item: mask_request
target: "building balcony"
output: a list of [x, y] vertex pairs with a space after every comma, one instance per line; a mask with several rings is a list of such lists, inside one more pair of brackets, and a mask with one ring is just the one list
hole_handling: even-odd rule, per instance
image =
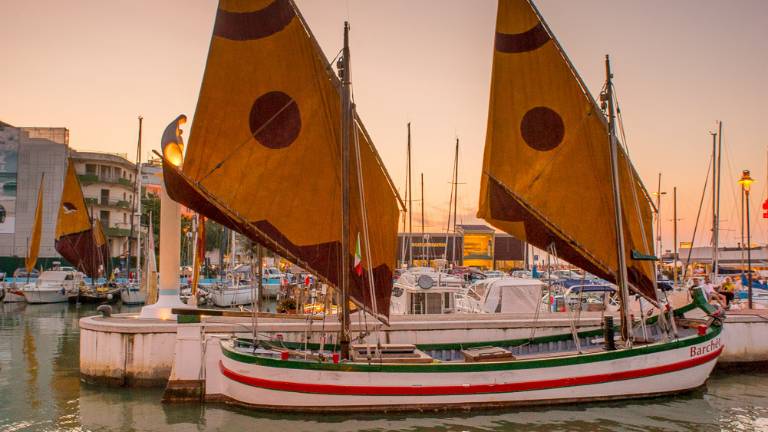
[[122, 177], [114, 176], [108, 176], [89, 173], [85, 174], [79, 174], [78, 177], [82, 185], [87, 185], [99, 183], [103, 183], [115, 185], [120, 185], [128, 188], [133, 190], [134, 184], [131, 180]]
[[[106, 237], [130, 237], [130, 229], [115, 227], [108, 227], [104, 229]], [[137, 235], [134, 233], [134, 237]]]
[[130, 202], [126, 200], [106, 200], [95, 198], [90, 198], [86, 197], [85, 202], [87, 206], [94, 206], [114, 208], [119, 209], [126, 210], [130, 210], [131, 208]]

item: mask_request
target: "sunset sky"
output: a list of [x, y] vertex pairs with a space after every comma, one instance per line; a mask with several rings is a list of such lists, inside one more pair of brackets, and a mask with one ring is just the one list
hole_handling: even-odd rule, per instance
[[[753, 241], [765, 243], [768, 238], [768, 219], [761, 219], [760, 205], [766, 200], [768, 155], [768, 45], [768, 2], [760, 0], [719, 1], [705, 0], [596, 1], [543, 0], [535, 2], [593, 94], [598, 93], [604, 81], [603, 55], [610, 54], [631, 157], [649, 190], [656, 191], [658, 173], [662, 172], [662, 215], [665, 249], [672, 247], [672, 186], [678, 187], [679, 240], [690, 241], [711, 150], [711, 131], [716, 130], [716, 120], [724, 121], [721, 242], [734, 246], [740, 237], [738, 179], [742, 169], [750, 169], [755, 180], [752, 195]], [[0, 71], [0, 120], [18, 126], [62, 126], [70, 129], [70, 145], [76, 149], [135, 154], [138, 114], [144, 115], [144, 154], [159, 147], [161, 130], [180, 113], [194, 114], [217, 4], [216, 0], [76, 0], [2, 1], [0, 38], [4, 41]], [[333, 58], [341, 47], [343, 21], [350, 20], [354, 94], [358, 109], [396, 185], [405, 185], [406, 122], [412, 122], [415, 187], [421, 172], [425, 175], [427, 231], [445, 230], [455, 137], [460, 138], [459, 219], [467, 224], [475, 222], [488, 104], [496, 2], [489, 0], [387, 0], [296, 0], [327, 56]], [[705, 201], [696, 244], [707, 244], [710, 238], [711, 204]]]

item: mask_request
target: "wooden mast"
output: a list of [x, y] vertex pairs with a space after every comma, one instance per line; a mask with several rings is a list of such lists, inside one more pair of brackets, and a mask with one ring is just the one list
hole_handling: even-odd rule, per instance
[[606, 78], [606, 91], [608, 110], [608, 126], [611, 160], [611, 178], [612, 182], [615, 214], [615, 229], [617, 242], [617, 284], [619, 288], [621, 313], [621, 326], [622, 338], [625, 342], [627, 347], [631, 347], [632, 343], [631, 318], [628, 304], [629, 296], [625, 250], [624, 231], [623, 225], [618, 165], [618, 144], [615, 134], [616, 129], [613, 97], [612, 76], [609, 57], [607, 54], [605, 58]]
[[458, 174], [459, 152], [459, 139], [457, 136], [456, 141], [455, 157], [454, 174], [454, 196], [453, 219], [453, 225], [452, 248], [452, 263], [456, 266], [456, 226], [457, 212], [458, 190]]
[[340, 293], [342, 312], [340, 316], [341, 321], [340, 348], [342, 359], [350, 359], [350, 333], [349, 310], [349, 246], [350, 208], [350, 166], [349, 162], [350, 156], [350, 138], [352, 118], [352, 107], [350, 89], [351, 62], [349, 44], [349, 23], [345, 21], [344, 26], [344, 41], [339, 73], [342, 81], [342, 110], [341, 151], [342, 159], [341, 163], [342, 169], [342, 222], [341, 245]]

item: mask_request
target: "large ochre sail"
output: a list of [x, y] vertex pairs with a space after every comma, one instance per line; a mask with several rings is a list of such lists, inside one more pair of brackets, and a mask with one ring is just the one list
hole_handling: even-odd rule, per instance
[[93, 278], [99, 277], [100, 269], [105, 275], [108, 271], [109, 261], [109, 251], [107, 242], [100, 223], [96, 221], [95, 228], [91, 221], [82, 191], [75, 169], [73, 161], [69, 160], [64, 182], [57, 220], [55, 240], [55, 248], [57, 252], [79, 270]]
[[25, 258], [25, 268], [28, 273], [34, 269], [39, 253], [42, 229], [43, 208], [44, 176], [43, 174], [39, 187], [33, 224], [31, 234], [29, 240], [27, 256]]
[[[611, 178], [610, 143], [605, 117], [584, 86], [533, 5], [527, 0], [500, 0], [498, 6], [489, 112], [478, 216], [500, 229], [543, 249], [553, 246], [559, 257], [600, 277], [615, 282], [618, 267], [614, 207]], [[632, 289], [650, 299], [655, 299], [653, 262], [631, 258], [652, 255], [651, 210], [645, 191], [626, 154], [621, 150], [618, 165], [629, 282]]]
[[[182, 170], [176, 170], [167, 158], [164, 164], [164, 176], [169, 195], [175, 200], [216, 221], [236, 230], [313, 272], [335, 287], [340, 282], [341, 219], [341, 115], [340, 84], [293, 3], [288, 0], [221, 0], [218, 9], [205, 72]], [[398, 201], [389, 177], [360, 121], [356, 119], [353, 131], [360, 145], [360, 158], [368, 218], [369, 237], [370, 263], [364, 256], [362, 277], [351, 268], [344, 269], [350, 276], [349, 298], [371, 311], [377, 310], [379, 317], [388, 315], [397, 242]], [[357, 157], [353, 144], [351, 158], [349, 262], [353, 262], [356, 238], [363, 237], [358, 183], [355, 171]], [[373, 270], [375, 306], [369, 291], [368, 269]]]

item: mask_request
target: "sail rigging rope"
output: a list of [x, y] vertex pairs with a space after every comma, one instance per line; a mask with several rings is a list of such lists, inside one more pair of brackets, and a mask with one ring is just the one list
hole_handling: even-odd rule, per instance
[[[643, 244], [644, 252], [653, 256], [653, 251], [649, 244], [646, 234], [645, 224], [643, 219], [635, 183], [633, 182], [630, 186], [633, 197], [633, 202], [640, 227], [641, 236]], [[612, 89], [611, 93], [614, 97], [617, 108], [617, 114], [619, 126], [622, 136], [622, 143], [624, 147], [627, 160], [627, 166], [628, 178], [638, 181], [632, 174], [630, 167], [628, 145], [626, 140], [626, 136], [624, 131], [623, 118], [620, 113], [618, 97], [615, 91], [615, 86], [611, 83]], [[652, 284], [653, 282], [654, 293], [656, 293], [658, 288], [656, 270], [656, 265], [654, 263]], [[656, 209], [657, 215], [657, 224], [662, 223], [658, 217], [658, 209]], [[663, 252], [658, 250], [659, 255], [659, 259]], [[657, 302], [661, 300], [657, 298]]]
[[[372, 262], [368, 225], [368, 216], [365, 197], [364, 181], [362, 173], [362, 167], [359, 136], [355, 128], [354, 138], [356, 167], [356, 172], [358, 180], [358, 188], [363, 229], [363, 238], [365, 246], [364, 248], [366, 256], [368, 277], [369, 281], [369, 292], [371, 303], [371, 309], [374, 316], [378, 315], [377, 302], [375, 294], [375, 281], [373, 273], [373, 260]], [[380, 346], [380, 326], [376, 326], [376, 331], [377, 347]], [[357, 126], [358, 122], [353, 119], [353, 125]], [[366, 333], [367, 331], [367, 318], [366, 320]], [[354, 101], [353, 103], [353, 111], [354, 109]]]
[[681, 278], [684, 282], [688, 267], [690, 264], [691, 256], [698, 226], [701, 214], [701, 212], [706, 193], [711, 167], [712, 157], [710, 157], [707, 163], [708, 167], [705, 179], [704, 188], [703, 188], [694, 229], [692, 236], [691, 242], [691, 246], [689, 249], [685, 267], [683, 269], [683, 273]]

